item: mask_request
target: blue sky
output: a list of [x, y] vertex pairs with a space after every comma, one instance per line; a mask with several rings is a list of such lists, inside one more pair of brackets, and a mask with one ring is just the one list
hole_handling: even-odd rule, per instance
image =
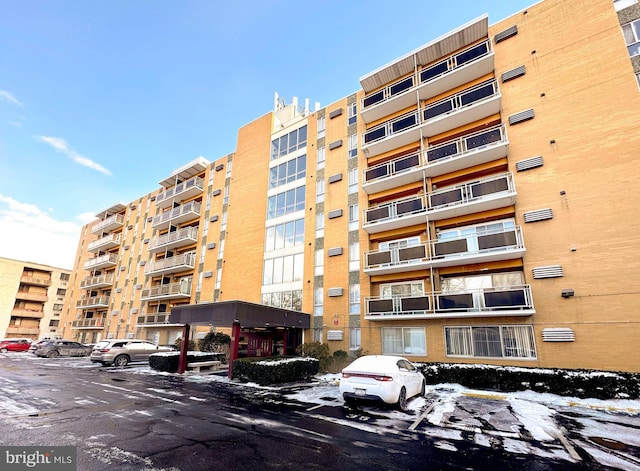
[[200, 156], [214, 160], [234, 151], [238, 128], [272, 110], [275, 91], [290, 104], [293, 96], [324, 106], [359, 90], [359, 77], [487, 12], [491, 25], [531, 5], [535, 0], [465, 0], [453, 2], [406, 0], [402, 2], [348, 1], [303, 2], [288, 0], [236, 0], [230, 3], [214, 0], [116, 0], [99, 2], [86, 0], [3, 0], [0, 6], [0, 252], [0, 256], [71, 269], [82, 225], [98, 212], [120, 202], [127, 203], [151, 191], [175, 169]]

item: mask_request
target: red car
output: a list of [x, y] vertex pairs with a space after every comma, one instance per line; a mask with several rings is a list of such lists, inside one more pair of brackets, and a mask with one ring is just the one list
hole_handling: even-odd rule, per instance
[[4, 339], [0, 341], [0, 353], [4, 353], [10, 351], [18, 352], [21, 351], [28, 351], [30, 344], [29, 340], [23, 339]]

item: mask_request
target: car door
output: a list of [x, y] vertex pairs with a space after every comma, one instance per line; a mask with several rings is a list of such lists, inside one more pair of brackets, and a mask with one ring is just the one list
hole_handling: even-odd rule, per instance
[[135, 342], [131, 342], [126, 345], [126, 348], [129, 354], [131, 361], [141, 361], [145, 359], [146, 351], [144, 343], [139, 341]]
[[422, 376], [418, 369], [414, 365], [408, 361], [404, 360], [399, 360], [397, 364], [399, 369], [400, 375], [402, 378], [407, 391], [407, 396], [410, 397], [419, 393], [421, 385]]
[[56, 342], [55, 347], [55, 348], [61, 356], [68, 356], [70, 355], [70, 351], [69, 342], [63, 341]]
[[83, 351], [83, 347], [80, 343], [76, 342], [67, 342], [66, 348], [68, 349], [68, 355], [71, 356], [82, 356], [84, 352]]

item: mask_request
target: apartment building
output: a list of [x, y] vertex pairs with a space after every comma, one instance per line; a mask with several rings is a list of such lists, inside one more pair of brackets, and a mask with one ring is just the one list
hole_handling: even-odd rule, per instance
[[42, 338], [55, 338], [60, 336], [60, 320], [71, 271], [46, 265], [4, 258], [0, 258], [0, 338], [27, 338], [35, 340]]
[[[482, 15], [361, 77], [361, 90], [324, 107], [275, 99], [273, 110], [239, 129], [234, 153], [211, 162], [201, 157], [170, 173], [157, 190], [128, 203], [107, 208], [83, 229], [71, 282], [73, 288], [65, 309], [64, 335], [89, 343], [105, 337], [140, 337], [171, 344], [181, 333], [182, 325], [171, 314], [195, 305], [242, 301], [309, 315], [308, 327], [253, 323], [242, 330], [249, 354], [277, 353], [282, 329], [297, 342], [316, 340], [327, 343], [332, 350], [404, 355], [415, 361], [483, 363], [529, 367], [555, 367], [637, 371], [640, 360], [635, 345], [640, 339], [639, 228], [635, 199], [639, 188], [638, 148], [640, 8], [634, 1], [586, 1], [581, 3], [545, 0], [494, 24]], [[211, 326], [199, 325], [196, 336], [218, 326], [211, 316]]]

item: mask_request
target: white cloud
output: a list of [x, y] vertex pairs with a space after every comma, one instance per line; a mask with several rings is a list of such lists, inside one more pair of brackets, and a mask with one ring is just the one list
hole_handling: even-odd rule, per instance
[[67, 221], [60, 221], [53, 218], [46, 212], [31, 204], [21, 202], [7, 196], [0, 194], [0, 240], [0, 256], [7, 258], [54, 266], [54, 267], [72, 269], [82, 225]]
[[49, 145], [59, 152], [66, 155], [78, 164], [93, 169], [108, 176], [112, 175], [110, 171], [101, 165], [86, 157], [82, 156], [70, 147], [64, 139], [56, 137], [44, 136], [36, 136], [37, 139]]
[[3, 100], [12, 104], [19, 106], [23, 106], [23, 105], [11, 92], [4, 90], [0, 90], [0, 100]]

